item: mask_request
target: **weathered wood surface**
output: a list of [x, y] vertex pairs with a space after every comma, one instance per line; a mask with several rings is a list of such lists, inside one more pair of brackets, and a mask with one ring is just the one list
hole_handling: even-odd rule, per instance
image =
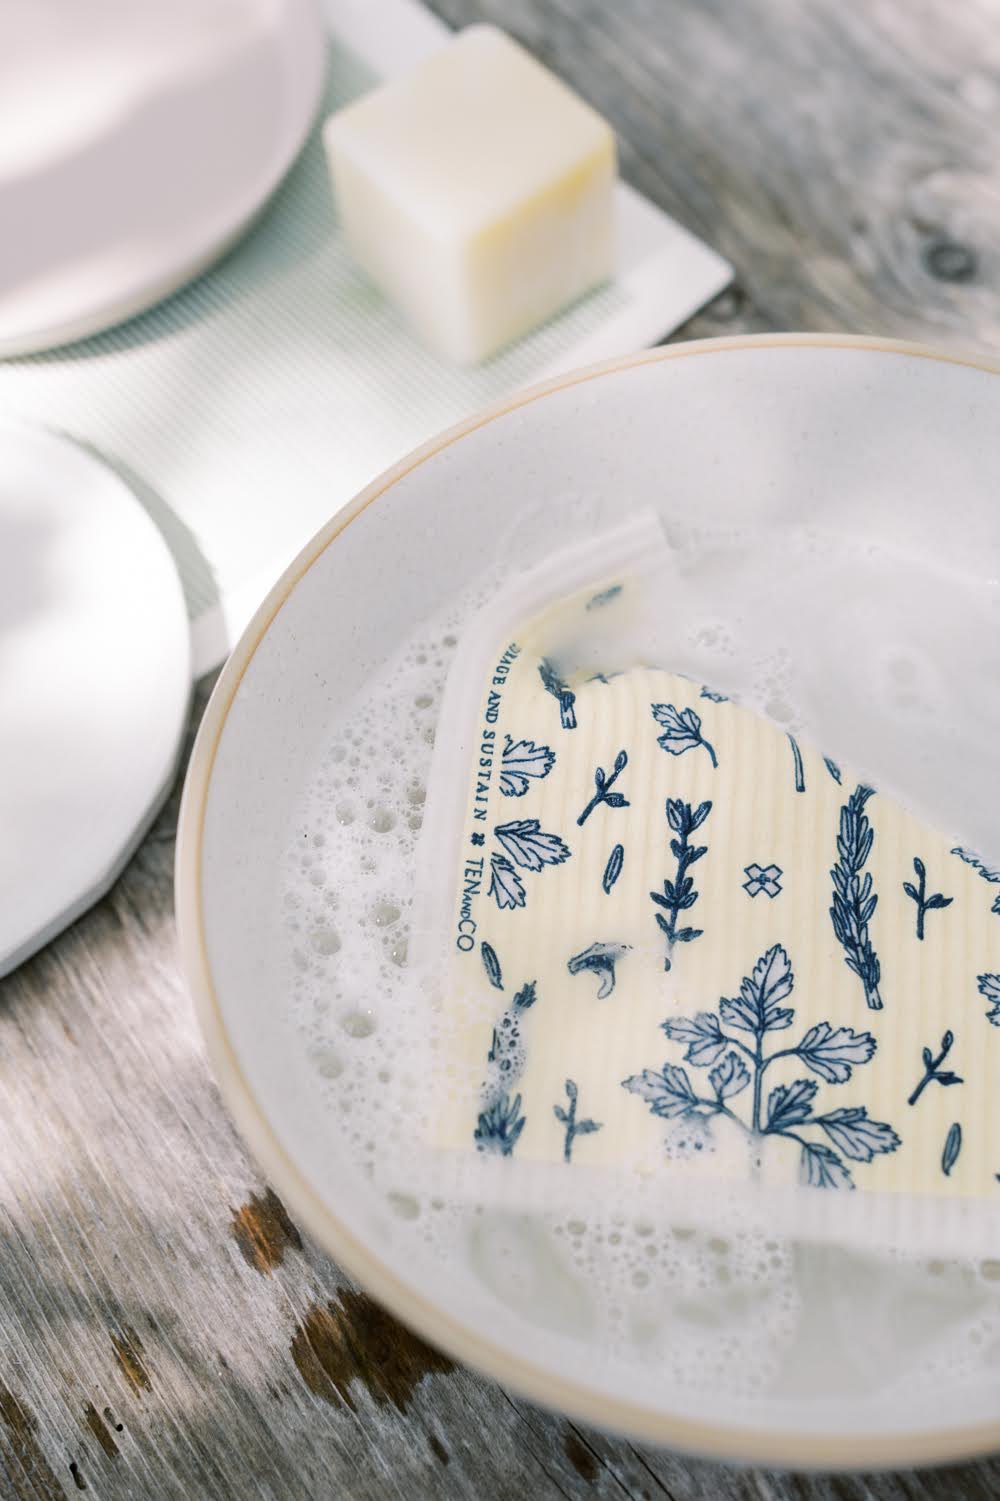
[[[371, 1498], [671, 1498], [675, 1501], [870, 1501], [900, 1497], [981, 1500], [1000, 1496], [1000, 1462], [916, 1475], [828, 1478], [727, 1471], [599, 1435], [536, 1409], [429, 1350], [377, 1309], [301, 1236], [234, 1136], [208, 1076], [175, 958], [171, 890], [176, 796], [109, 898], [44, 953], [0, 985], [0, 1093], [4, 1138], [0, 1174], [0, 1496], [47, 1501], [86, 1490], [95, 1498]], [[1000, 37], [993, 0], [871, 0], [863, 6], [836, 0], [487, 0], [435, 0], [452, 23], [487, 17], [502, 22], [610, 116], [620, 135], [625, 175], [727, 254], [738, 267], [739, 286], [684, 330], [684, 336], [768, 328], [847, 328], [1000, 349]]]

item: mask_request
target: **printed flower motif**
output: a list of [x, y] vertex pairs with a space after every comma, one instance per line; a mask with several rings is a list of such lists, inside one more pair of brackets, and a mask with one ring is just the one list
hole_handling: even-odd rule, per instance
[[656, 722], [662, 726], [663, 731], [656, 742], [671, 755], [678, 756], [701, 745], [707, 750], [714, 768], [719, 766], [714, 748], [702, 735], [702, 720], [692, 707], [679, 710], [672, 704], [652, 704], [651, 711]]
[[765, 867], [755, 863], [744, 868], [748, 879], [743, 884], [743, 888], [752, 899], [763, 892], [772, 900], [783, 890], [780, 883], [784, 870], [773, 863]]
[[[699, 1094], [685, 1068], [668, 1062], [658, 1071], [647, 1069], [623, 1081], [623, 1087], [646, 1101], [655, 1116], [669, 1121], [690, 1120], [700, 1132], [708, 1132], [714, 1119], [724, 1115], [751, 1139], [770, 1137], [792, 1141], [799, 1149], [799, 1178], [806, 1185], [829, 1188], [853, 1188], [852, 1175], [844, 1160], [869, 1164], [875, 1155], [893, 1152], [901, 1140], [889, 1124], [869, 1119], [865, 1106], [843, 1107], [817, 1115], [814, 1110], [819, 1084], [803, 1077], [775, 1085], [764, 1101], [764, 1074], [781, 1059], [796, 1060], [829, 1084], [842, 1084], [851, 1079], [853, 1068], [868, 1063], [877, 1049], [874, 1037], [823, 1021], [813, 1026], [797, 1045], [765, 1052], [767, 1034], [790, 1029], [795, 1011], [782, 1005], [794, 988], [794, 976], [787, 952], [776, 944], [759, 959], [750, 976], [743, 978], [738, 997], [720, 999], [718, 1015], [701, 1011], [692, 1018], [670, 1018], [662, 1024], [667, 1037], [686, 1046], [685, 1062], [708, 1071], [708, 1092]], [[751, 1091], [750, 1105], [735, 1108], [731, 1102]], [[828, 1141], [802, 1134], [817, 1128]], [[752, 1043], [743, 1042], [740, 1033], [751, 1035]]]
[[548, 746], [539, 746], [529, 740], [512, 741], [510, 735], [506, 735], [501, 760], [499, 783], [501, 795], [508, 797], [521, 797], [527, 792], [530, 779], [543, 779], [549, 774], [556, 760], [555, 754]]
[[600, 977], [600, 984], [597, 994], [597, 999], [604, 999], [614, 991], [616, 981], [615, 964], [628, 950], [629, 946], [621, 943], [610, 943], [594, 942], [586, 949], [569, 959], [567, 967], [570, 974], [575, 975], [584, 971], [592, 971]]

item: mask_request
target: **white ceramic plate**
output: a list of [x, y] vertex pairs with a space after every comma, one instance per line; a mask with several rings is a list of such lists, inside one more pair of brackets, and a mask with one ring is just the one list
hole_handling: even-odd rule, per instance
[[0, 425], [0, 779], [0, 975], [21, 962], [107, 890], [157, 812], [173, 780], [190, 694], [190, 635], [181, 583], [163, 538], [122, 479], [89, 453], [61, 435], [27, 426]]
[[870, 340], [790, 336], [675, 346], [571, 376], [494, 409], [446, 435], [376, 482], [319, 534], [274, 589], [233, 654], [208, 708], [192, 761], [181, 817], [176, 886], [184, 959], [212, 1059], [231, 1111], [277, 1188], [324, 1246], [392, 1310], [438, 1345], [539, 1400], [590, 1421], [705, 1454], [796, 1465], [905, 1465], [969, 1454], [1000, 1446], [1000, 1395], [990, 1392], [934, 1421], [880, 1422], [858, 1401], [849, 1417], [815, 1407], [796, 1423], [779, 1421], [763, 1402], [756, 1418], [720, 1412], [710, 1422], [671, 1399], [584, 1384], [564, 1343], [534, 1343], [499, 1319], [485, 1338], [456, 1297], [446, 1306], [430, 1298], [418, 1272], [337, 1189], [344, 1167], [315, 1081], [304, 1066], [279, 979], [284, 925], [277, 889], [299, 797], [326, 740], [334, 710], [424, 619], [429, 604], [459, 590], [509, 530], [511, 498], [567, 496], [605, 508], [618, 496], [622, 512], [650, 505], [679, 524], [702, 515], [716, 519], [793, 502], [828, 518], [847, 503], [863, 506], [873, 487], [902, 498], [927, 525], [941, 514], [942, 486], [984, 509], [1000, 474], [997, 374], [970, 362]]
[[134, 315], [196, 275], [229, 245], [273, 191], [303, 143], [318, 102], [325, 69], [325, 35], [314, 0], [130, 0], [92, 0], [83, 8], [53, 0], [7, 1], [0, 71], [5, 123], [0, 148], [0, 217], [7, 227], [0, 250], [0, 357], [29, 353], [76, 340]]

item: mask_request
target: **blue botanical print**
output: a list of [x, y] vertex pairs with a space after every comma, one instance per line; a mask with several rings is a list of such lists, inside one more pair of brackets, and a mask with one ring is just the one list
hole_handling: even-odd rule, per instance
[[[982, 876], [984, 880], [992, 884], [1000, 884], [1000, 867], [992, 866], [981, 860], [978, 855], [964, 847], [955, 847], [951, 851]], [[1000, 915], [1000, 894], [993, 901], [991, 909], [994, 914]]]
[[708, 819], [712, 806], [711, 801], [702, 802], [696, 809], [679, 799], [667, 799], [666, 816], [673, 835], [670, 841], [670, 849], [677, 862], [674, 878], [664, 880], [662, 893], [650, 892], [651, 901], [663, 910], [655, 912], [655, 921], [666, 937], [664, 971], [670, 971], [675, 944], [693, 941], [702, 935], [703, 929], [677, 926], [680, 913], [689, 909], [699, 900], [693, 879], [689, 874], [690, 867], [707, 854], [707, 846], [692, 845], [690, 836]]
[[942, 1155], [941, 1168], [944, 1175], [949, 1176], [959, 1156], [962, 1145], [962, 1127], [957, 1121], [949, 1128]]
[[986, 1016], [993, 1026], [1000, 1027], [1000, 974], [992, 973], [986, 973], [978, 976], [978, 989], [980, 993], [990, 1004], [992, 1009], [987, 1011]]
[[663, 733], [658, 736], [657, 743], [671, 755], [678, 756], [701, 745], [707, 750], [714, 768], [719, 766], [714, 748], [702, 735], [702, 720], [692, 707], [679, 710], [672, 704], [652, 704], [651, 711], [656, 722], [661, 725]]
[[603, 1124], [590, 1119], [577, 1120], [578, 1087], [572, 1079], [566, 1079], [565, 1090], [569, 1103], [568, 1110], [558, 1104], [553, 1107], [556, 1119], [565, 1126], [563, 1157], [567, 1164], [571, 1162], [573, 1145], [576, 1137], [580, 1135], [592, 1134], [601, 1129]]
[[519, 991], [493, 1031], [491, 1045], [487, 1058], [487, 1068], [481, 1096], [481, 1108], [474, 1133], [477, 1150], [488, 1155], [510, 1157], [527, 1120], [521, 1113], [522, 1098], [519, 1092], [512, 1096], [510, 1092], [523, 1071], [526, 1054], [521, 1028], [523, 1014], [534, 1005], [536, 998], [535, 982], [529, 982]]
[[803, 761], [800, 748], [796, 739], [789, 733], [787, 737], [792, 751], [794, 770], [794, 785], [797, 793], [804, 793], [806, 789], [805, 782]]
[[842, 776], [840, 768], [835, 761], [828, 757], [824, 757], [824, 764], [832, 779], [839, 785], [842, 781]]
[[602, 886], [605, 893], [609, 895], [621, 873], [624, 861], [624, 847], [620, 844], [616, 844], [609, 857], [602, 878]]
[[624, 585], [614, 584], [594, 595], [587, 603], [585, 607], [587, 611], [602, 608], [622, 594]]
[[510, 735], [506, 735], [501, 760], [499, 784], [501, 794], [507, 797], [521, 797], [528, 791], [529, 779], [543, 779], [549, 774], [555, 762], [555, 753], [546, 746], [538, 746], [530, 740], [512, 741]]
[[732, 701], [729, 696], [716, 691], [706, 686], [702, 686], [700, 690], [700, 698], [719, 704]]
[[875, 911], [878, 899], [872, 888], [871, 873], [860, 876], [874, 842], [874, 832], [865, 812], [865, 806], [874, 789], [859, 784], [841, 809], [837, 845], [837, 864], [832, 868], [833, 894], [830, 915], [835, 935], [845, 952], [845, 963], [861, 980], [867, 1005], [872, 1010], [881, 1009], [883, 1004], [879, 990], [881, 974], [879, 961], [870, 940], [868, 925]]
[[[854, 1188], [851, 1173], [843, 1158], [867, 1164], [876, 1155], [896, 1150], [901, 1140], [889, 1124], [869, 1119], [865, 1106], [842, 1107], [817, 1116], [812, 1112], [819, 1085], [807, 1077], [774, 1087], [763, 1102], [764, 1074], [780, 1058], [795, 1058], [830, 1085], [850, 1080], [854, 1067], [869, 1063], [877, 1047], [873, 1035], [823, 1021], [813, 1026], [796, 1046], [764, 1052], [767, 1034], [791, 1028], [795, 1011], [782, 1005], [794, 988], [794, 975], [785, 949], [776, 944], [762, 956], [734, 999], [721, 998], [717, 1013], [701, 1012], [692, 1018], [672, 1018], [661, 1024], [669, 1039], [685, 1046], [685, 1062], [708, 1071], [708, 1092], [699, 1094], [685, 1068], [668, 1062], [658, 1071], [648, 1069], [623, 1081], [623, 1087], [646, 1100], [654, 1116], [670, 1121], [695, 1118], [707, 1131], [713, 1118], [725, 1115], [752, 1139], [779, 1137], [798, 1145], [800, 1182], [814, 1186]], [[736, 1108], [731, 1102], [749, 1090], [752, 1105]], [[832, 1146], [802, 1133], [818, 1127]]]
[[495, 826], [493, 832], [504, 853], [494, 851], [491, 855], [491, 877], [488, 892], [501, 910], [525, 906], [526, 898], [525, 887], [515, 866], [535, 873], [547, 865], [563, 863], [570, 855], [570, 850], [556, 834], [541, 831], [539, 819], [522, 819]]
[[909, 1097], [907, 1103], [911, 1106], [915, 1105], [926, 1087], [933, 1082], [945, 1087], [957, 1085], [965, 1082], [960, 1075], [948, 1070], [941, 1070], [941, 1065], [948, 1055], [954, 1042], [954, 1036], [951, 1030], [947, 1030], [942, 1036], [939, 1054], [935, 1056], [930, 1048], [925, 1046], [922, 1051], [924, 1070], [923, 1076]]
[[598, 682], [604, 685], [608, 685], [613, 679], [624, 675], [622, 670], [607, 672], [599, 671], [586, 680], [589, 682]]
[[494, 833], [508, 857], [518, 865], [530, 871], [538, 871], [545, 865], [562, 863], [570, 856], [570, 850], [557, 835], [540, 830], [539, 819], [518, 820], [494, 827]]
[[781, 879], [784, 871], [774, 863], [764, 867], [754, 863], [744, 868], [744, 872], [748, 879], [742, 885], [750, 897], [754, 898], [763, 892], [770, 900], [782, 892]]
[[575, 975], [583, 971], [592, 971], [600, 977], [600, 984], [597, 994], [597, 999], [604, 999], [614, 991], [616, 981], [615, 964], [628, 950], [629, 946], [621, 943], [594, 942], [586, 949], [569, 959], [567, 967], [570, 974]]
[[491, 879], [487, 894], [493, 897], [499, 910], [525, 906], [525, 889], [523, 883], [509, 860], [495, 852], [491, 856]]
[[603, 803], [612, 808], [619, 808], [631, 806], [628, 801], [621, 792], [612, 792], [611, 789], [628, 762], [627, 752], [623, 749], [617, 754], [611, 775], [606, 775], [602, 767], [597, 767], [594, 774], [595, 793], [575, 822], [581, 827], [596, 807]]
[[941, 892], [926, 896], [926, 869], [922, 860], [914, 856], [913, 867], [918, 879], [917, 887], [910, 881], [903, 882], [903, 890], [915, 903], [917, 908], [916, 919], [916, 938], [922, 942], [925, 934], [925, 915], [927, 911], [945, 908], [953, 902], [954, 898], [942, 896]]
[[495, 950], [487, 941], [483, 941], [480, 947], [482, 962], [490, 983], [496, 989], [503, 990], [502, 973], [498, 957]]
[[557, 669], [549, 659], [542, 659], [538, 669], [541, 680], [547, 692], [558, 700], [560, 712], [560, 721], [562, 728], [569, 730], [577, 727], [575, 711], [575, 695], [558, 673]]

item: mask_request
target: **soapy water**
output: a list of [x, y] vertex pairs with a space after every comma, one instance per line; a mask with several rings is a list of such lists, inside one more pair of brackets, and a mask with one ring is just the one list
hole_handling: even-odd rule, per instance
[[[296, 1031], [329, 1121], [331, 1148], [343, 1162], [345, 1190], [370, 1201], [373, 1221], [422, 1290], [446, 1308], [462, 1307], [484, 1337], [614, 1393], [673, 1411], [745, 1422], [917, 1428], [989, 1416], [1000, 1370], [1000, 1261], [934, 1259], [897, 1244], [876, 1252], [778, 1238], [733, 1222], [716, 1234], [639, 1202], [624, 1175], [614, 1194], [588, 1195], [583, 1174], [578, 1205], [518, 1210], [393, 1182], [391, 1165], [430, 1128], [437, 1091], [476, 1087], [450, 1074], [439, 1020], [410, 972], [415, 869], [442, 691], [459, 639], [492, 590], [488, 582], [430, 623], [352, 703], [342, 706], [301, 800], [284, 876], [289, 995]], [[872, 724], [871, 700], [877, 697], [876, 750], [852, 764], [878, 763], [895, 724], [918, 724], [928, 744], [903, 771], [902, 784], [934, 792], [925, 769], [955, 750], [948, 724], [929, 724], [951, 693], [925, 643], [928, 579], [969, 637], [999, 610], [992, 589], [934, 575], [933, 567], [878, 548], [830, 541], [805, 530], [753, 577], [746, 538], [674, 535], [660, 620], [672, 667], [733, 695], [791, 731], [811, 734], [827, 719], [837, 733], [817, 742], [851, 760], [853, 724]], [[797, 674], [782, 639], [785, 622], [808, 622], [833, 597], [843, 598], [842, 647], [817, 664], [815, 683]], [[915, 613], [905, 642], [895, 643], [853, 608], [848, 582], [861, 569], [884, 572]], [[727, 576], [744, 608], [725, 617], [701, 604]], [[746, 611], [770, 611], [774, 628], [754, 631], [754, 654], [744, 648]], [[847, 730], [822, 708], [823, 686], [838, 693]], [[811, 564], [825, 569], [835, 588], [818, 597]]]

